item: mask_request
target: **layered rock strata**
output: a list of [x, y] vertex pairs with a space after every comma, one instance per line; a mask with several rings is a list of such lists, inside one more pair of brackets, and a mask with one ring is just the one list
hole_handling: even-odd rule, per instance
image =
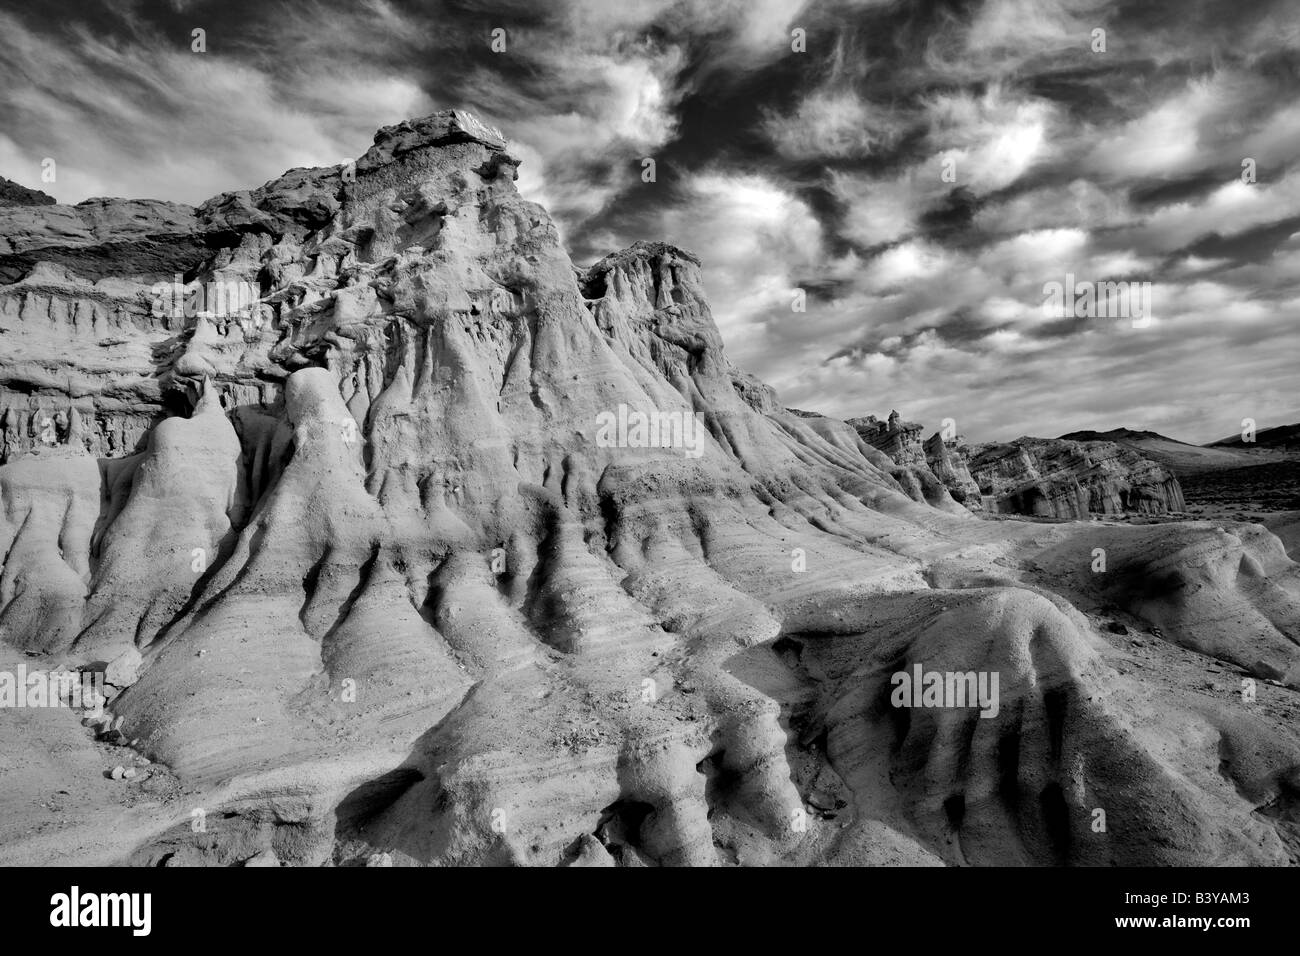
[[975, 512], [983, 511], [982, 491], [969, 470], [969, 452], [960, 435], [950, 441], [944, 439], [938, 431], [923, 443], [926, 461], [931, 471], [945, 486], [954, 500]]
[[1167, 469], [1114, 442], [1079, 442], [1054, 439], [1021, 438], [1012, 443], [976, 445], [970, 449], [970, 471], [983, 494], [991, 497], [990, 510], [995, 512], [1078, 519], [1093, 514], [1164, 514], [1184, 511], [1183, 495], [1176, 477]]
[[921, 439], [922, 425], [903, 421], [894, 409], [883, 422], [874, 415], [847, 420], [864, 442], [881, 452], [894, 465], [888, 470], [904, 491], [914, 500], [949, 509], [956, 503], [947, 486], [931, 469]]

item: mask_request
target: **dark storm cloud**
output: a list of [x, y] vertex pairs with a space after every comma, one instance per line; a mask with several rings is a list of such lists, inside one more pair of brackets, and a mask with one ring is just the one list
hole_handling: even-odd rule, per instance
[[1223, 181], [1223, 170], [1203, 170], [1192, 175], [1170, 181], [1153, 177], [1140, 179], [1128, 188], [1128, 200], [1135, 209], [1156, 208], [1178, 202], [1197, 200], [1221, 186]]
[[1221, 257], [1240, 262], [1249, 262], [1262, 260], [1285, 245], [1291, 237], [1300, 232], [1300, 216], [1294, 216], [1281, 221], [1246, 230], [1238, 234], [1226, 237], [1214, 232], [1180, 250], [1194, 256], [1213, 259]]
[[[575, 260], [585, 263], [642, 237], [670, 240], [700, 253], [715, 314], [733, 358], [775, 384], [790, 404], [846, 416], [897, 406], [910, 421], [955, 417], [971, 439], [1128, 424], [1208, 441], [1245, 416], [1272, 423], [1296, 420], [1294, 328], [1300, 305], [1300, 41], [1290, 0], [649, 0], [636, 4], [570, 0], [555, 3], [386, 0], [266, 3], [253, 0], [53, 3], [0, 6], [0, 173], [73, 202], [94, 195], [151, 196], [188, 202], [270, 179], [291, 166], [333, 164], [363, 153], [376, 126], [445, 107], [470, 108], [504, 130], [523, 159], [519, 188], [550, 209]], [[1044, 285], [1066, 277], [1151, 281], [1155, 318], [1142, 329], [1044, 314]], [[38, 181], [44, 157], [59, 161], [56, 184]], [[206, 30], [207, 53], [190, 52], [193, 29]], [[791, 50], [792, 29], [806, 31], [806, 53]], [[656, 182], [641, 181], [643, 159], [656, 160]], [[1254, 185], [1239, 178], [1248, 157], [1259, 171]], [[791, 311], [797, 288], [807, 292], [807, 312]], [[506, 51], [490, 47], [496, 28], [506, 30]], [[1106, 52], [1092, 49], [1096, 29], [1106, 30]]]

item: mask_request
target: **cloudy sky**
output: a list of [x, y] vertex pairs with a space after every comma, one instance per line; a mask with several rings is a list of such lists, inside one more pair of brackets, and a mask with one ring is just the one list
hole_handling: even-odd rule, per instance
[[[1294, 0], [568, 0], [504, 2], [186, 0], [0, 3], [0, 174], [71, 203], [102, 194], [199, 202], [220, 191], [257, 185], [294, 166], [332, 165], [362, 154], [378, 126], [445, 107], [469, 108], [504, 131], [523, 160], [519, 188], [549, 208], [579, 264], [641, 238], [670, 240], [700, 255], [713, 308], [732, 359], [777, 387], [785, 404], [843, 417], [898, 411], [935, 429], [947, 417], [972, 441], [1129, 425], [1200, 443], [1236, 433], [1247, 417], [1262, 427], [1300, 421], [1300, 16]], [[1073, 282], [1149, 282], [1150, 319], [1054, 314], [1044, 307], [1044, 285]], [[57, 159], [57, 183], [40, 183], [42, 158]], [[656, 182], [642, 182], [643, 158], [656, 159]], [[205, 30], [206, 53], [192, 51], [193, 29]], [[505, 52], [490, 48], [495, 29], [506, 30]]]

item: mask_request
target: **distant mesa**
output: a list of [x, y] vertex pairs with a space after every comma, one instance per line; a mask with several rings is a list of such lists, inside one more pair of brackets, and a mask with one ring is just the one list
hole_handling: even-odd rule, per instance
[[1154, 440], [1179, 444], [1186, 444], [1149, 430], [1136, 430], [1122, 427], [1106, 431], [1085, 430], [1073, 432], [1059, 436], [1060, 440], [1077, 441], [1112, 441], [1119, 442], [1143, 440]]

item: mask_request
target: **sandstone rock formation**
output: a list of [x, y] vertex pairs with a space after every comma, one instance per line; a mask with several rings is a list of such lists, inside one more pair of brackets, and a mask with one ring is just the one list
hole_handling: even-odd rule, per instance
[[975, 512], [983, 511], [982, 492], [969, 470], [969, 451], [959, 435], [950, 441], [944, 439], [937, 431], [923, 445], [927, 463], [932, 471], [948, 490], [954, 500]]
[[[1300, 748], [1287, 689], [1264, 682], [1248, 707], [1225, 668], [1252, 667], [1300, 684], [1300, 574], [1275, 537], [1256, 525], [1129, 527], [979, 521], [954, 502], [913, 440], [900, 466], [846, 422], [784, 409], [771, 389], [729, 364], [701, 288], [699, 259], [666, 243], [639, 243], [584, 270], [573, 267], [545, 210], [519, 197], [507, 141], [465, 113], [447, 112], [385, 128], [355, 165], [290, 172], [264, 186], [190, 206], [130, 200], [0, 208], [0, 408], [0, 668], [114, 665], [107, 724], [62, 707], [0, 712], [0, 862], [264, 865], [1156, 864], [1296, 862]], [[891, 701], [891, 675], [913, 668], [1000, 675], [996, 717], [965, 707], [901, 709]], [[905, 492], [898, 468], [929, 474], [937, 491]], [[1118, 617], [1134, 630], [1160, 627], [1139, 643], [1104, 627]], [[1096, 546], [1115, 555], [1107, 577], [1091, 572]], [[602, 434], [608, 416], [649, 425]], [[703, 423], [698, 447], [685, 447], [688, 420]], [[219, 293], [253, 287], [253, 301]]]
[[1242, 442], [1242, 436], [1201, 446], [1181, 442], [1153, 432], [1119, 428], [1103, 432], [1087, 431], [1064, 434], [1063, 439], [1079, 441], [1113, 441], [1144, 458], [1162, 465], [1178, 479], [1187, 512], [1200, 517], [1230, 517], [1236, 520], [1263, 519], [1272, 527], [1290, 526], [1281, 516], [1300, 509], [1300, 450], [1293, 438], [1299, 426], [1291, 425], [1259, 430], [1253, 442]]
[[868, 443], [884, 452], [899, 465], [922, 467], [927, 462], [920, 436], [923, 428], [921, 424], [902, 421], [897, 410], [891, 410], [886, 421], [882, 422], [874, 415], [848, 421]]
[[1010, 443], [976, 445], [971, 448], [970, 471], [983, 494], [991, 496], [990, 510], [994, 512], [1078, 519], [1095, 514], [1159, 514], [1184, 511], [1182, 492], [1176, 477], [1165, 468], [1114, 442], [1081, 442], [1023, 437]]
[[848, 420], [865, 442], [884, 453], [895, 466], [887, 469], [911, 498], [943, 508], [955, 501], [972, 511], [1080, 520], [1091, 514], [1165, 514], [1184, 510], [1182, 491], [1173, 472], [1125, 445], [1108, 441], [1082, 441], [1021, 438], [1009, 443], [987, 443], [968, 446], [959, 436], [946, 441], [938, 431], [922, 443], [922, 424], [902, 421], [896, 410], [883, 423], [875, 415]]
[[[940, 508], [951, 509], [956, 502], [947, 483], [932, 470], [920, 437], [923, 428], [920, 424], [902, 421], [897, 411], [893, 409], [884, 423], [874, 415], [847, 420], [864, 442], [883, 453], [894, 465], [887, 470], [905, 492], [916, 501], [925, 502]], [[959, 484], [958, 493], [963, 494], [965, 489]]]

